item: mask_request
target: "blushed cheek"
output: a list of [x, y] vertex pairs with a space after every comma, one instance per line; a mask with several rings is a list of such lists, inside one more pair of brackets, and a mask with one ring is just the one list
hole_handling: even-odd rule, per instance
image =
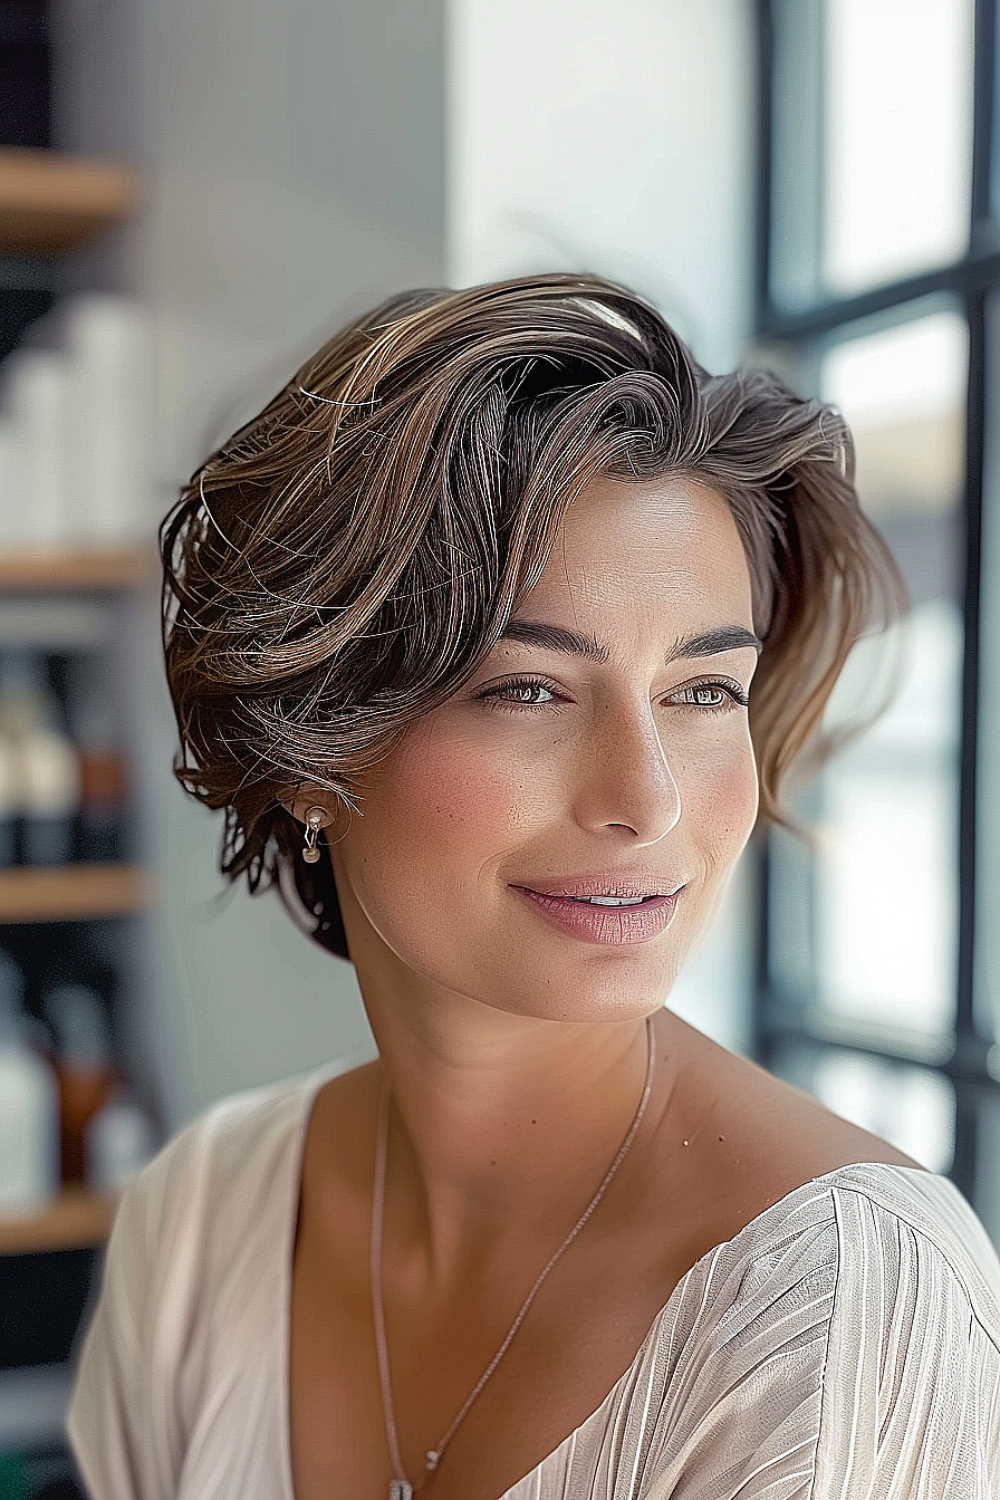
[[427, 853], [457, 849], [467, 858], [477, 850], [497, 852], [505, 835], [514, 833], [526, 817], [526, 804], [532, 800], [529, 776], [498, 764], [496, 756], [478, 757], [463, 744], [448, 744], [441, 738], [399, 761], [384, 784], [386, 816], [409, 844], [418, 844]]
[[747, 741], [712, 763], [711, 773], [700, 781], [698, 807], [691, 809], [697, 829], [696, 837], [713, 864], [729, 866], [736, 859], [746, 844], [756, 820], [759, 797], [759, 789], [755, 758]]

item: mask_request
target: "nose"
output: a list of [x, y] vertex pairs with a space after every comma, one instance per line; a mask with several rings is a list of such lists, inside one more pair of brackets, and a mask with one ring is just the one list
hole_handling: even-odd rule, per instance
[[657, 842], [678, 824], [682, 809], [678, 778], [663, 745], [652, 711], [648, 708], [607, 713], [587, 750], [591, 774], [585, 778], [585, 804], [581, 809], [591, 827], [619, 824], [632, 828], [643, 844]]

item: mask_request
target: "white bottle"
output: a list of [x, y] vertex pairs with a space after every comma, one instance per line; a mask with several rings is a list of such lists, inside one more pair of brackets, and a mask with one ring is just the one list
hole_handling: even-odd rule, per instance
[[86, 1182], [96, 1192], [117, 1194], [121, 1192], [156, 1152], [158, 1144], [153, 1124], [144, 1110], [129, 1095], [127, 1089], [119, 1085], [106, 1105], [88, 1122], [84, 1132], [84, 1150]]
[[20, 971], [7, 954], [0, 951], [0, 1099], [4, 1102], [0, 1114], [0, 1214], [25, 1214], [46, 1206], [60, 1191], [59, 1104], [57, 1084], [50, 1068], [28, 1043], [32, 1023], [22, 1009], [23, 983]]
[[152, 467], [152, 346], [148, 309], [137, 299], [119, 294], [91, 292], [65, 296], [52, 311], [52, 322], [61, 335], [71, 373], [72, 391], [67, 430], [79, 517], [93, 545], [112, 545], [147, 540], [150, 534], [150, 487]]
[[45, 679], [41, 657], [24, 649], [11, 649], [0, 658], [0, 732], [5, 732], [18, 759], [22, 823], [22, 857], [24, 864], [49, 866], [68, 863], [73, 859], [74, 821], [80, 805], [81, 785], [79, 758], [73, 742], [60, 726], [60, 708]]
[[25, 509], [25, 477], [24, 438], [20, 426], [9, 414], [0, 415], [0, 548], [4, 553], [21, 551], [30, 543], [31, 519]]
[[73, 373], [70, 359], [64, 352], [22, 345], [8, 355], [0, 368], [0, 406], [15, 426], [21, 491], [16, 523], [24, 547], [57, 548], [65, 544], [73, 529], [75, 509], [72, 495], [68, 454], [70, 413], [74, 396]]

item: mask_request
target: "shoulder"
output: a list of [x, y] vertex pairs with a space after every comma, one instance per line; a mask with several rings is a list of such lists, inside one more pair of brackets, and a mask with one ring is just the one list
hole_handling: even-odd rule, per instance
[[[876, 1161], [843, 1164], [794, 1187], [767, 1205], [732, 1236], [714, 1245], [686, 1272], [667, 1308], [673, 1346], [703, 1356], [745, 1363], [748, 1374], [761, 1356], [795, 1355], [802, 1377], [818, 1393], [825, 1379], [837, 1379], [883, 1341], [888, 1324], [894, 1320], [895, 1340], [940, 1338], [945, 1342], [974, 1323], [995, 1352], [1000, 1351], [1000, 1260], [981, 1222], [951, 1180], [923, 1169]], [[753, 1328], [753, 1340], [741, 1345], [742, 1334]]]
[[[96, 1301], [81, 1325], [75, 1356], [76, 1375], [65, 1429], [91, 1493], [176, 1496], [190, 1435], [211, 1392], [233, 1389], [233, 1371], [247, 1367], [246, 1347], [260, 1349], [275, 1321], [275, 1299], [283, 1295], [282, 1250], [295, 1209], [297, 1152], [314, 1094], [338, 1067], [332, 1063], [311, 1072], [236, 1093], [210, 1105], [173, 1136], [124, 1189], [105, 1251]], [[255, 1392], [241, 1394], [246, 1413], [252, 1409]]]
[[815, 1456], [816, 1494], [866, 1495], [873, 1475], [890, 1496], [926, 1495], [931, 1498], [994, 1495], [1000, 1478], [1000, 1260], [980, 1221], [958, 1188], [943, 1175], [878, 1163], [858, 1163], [831, 1174], [831, 1195], [837, 1222], [838, 1269], [823, 1368], [820, 1421]]
[[141, 1200], [148, 1216], [182, 1191], [189, 1205], [191, 1193], [199, 1197], [207, 1185], [226, 1191], [253, 1177], [267, 1177], [290, 1144], [321, 1084], [338, 1070], [334, 1064], [230, 1094], [206, 1107], [174, 1134], [126, 1188], [121, 1206]]
[[[650, 1443], [648, 1473], [678, 1481], [697, 1473], [707, 1493], [761, 1495], [778, 1491], [809, 1500], [836, 1494], [839, 1500], [911, 1500], [988, 1500], [1000, 1479], [1000, 1261], [975, 1213], [951, 1181], [926, 1170], [877, 1161], [841, 1164], [778, 1197], [728, 1240], [716, 1245], [689, 1270], [655, 1324], [638, 1385], [661, 1415]], [[708, 1430], [717, 1440], [706, 1449]]]
[[922, 1272], [921, 1299], [932, 1302], [936, 1289], [963, 1299], [993, 1341], [1000, 1347], [1000, 1258], [982, 1223], [963, 1194], [948, 1177], [930, 1171], [876, 1162], [857, 1162], [828, 1174], [838, 1226], [838, 1242], [842, 1255], [841, 1280], [870, 1288], [875, 1278], [892, 1278], [898, 1293], [902, 1279]]

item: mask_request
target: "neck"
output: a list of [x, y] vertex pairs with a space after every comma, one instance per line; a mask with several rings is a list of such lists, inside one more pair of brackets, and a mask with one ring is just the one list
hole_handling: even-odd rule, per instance
[[[468, 1036], [460, 1052], [451, 1031], [447, 1049], [394, 1032], [380, 1047], [377, 1083], [390, 1093], [384, 1216], [394, 1255], [428, 1291], [450, 1285], [486, 1282], [506, 1265], [537, 1260], [546, 1246], [554, 1253], [593, 1198], [622, 1147], [638, 1112], [647, 1080], [649, 1035], [646, 1018], [596, 1025], [538, 1022], [511, 1017], [474, 1046]], [[610, 1225], [633, 1198], [643, 1167], [643, 1150], [671, 1098], [679, 1060], [668, 1031], [670, 1012], [660, 1011], [656, 1021], [656, 1058], [644, 1117], [594, 1214]]]

